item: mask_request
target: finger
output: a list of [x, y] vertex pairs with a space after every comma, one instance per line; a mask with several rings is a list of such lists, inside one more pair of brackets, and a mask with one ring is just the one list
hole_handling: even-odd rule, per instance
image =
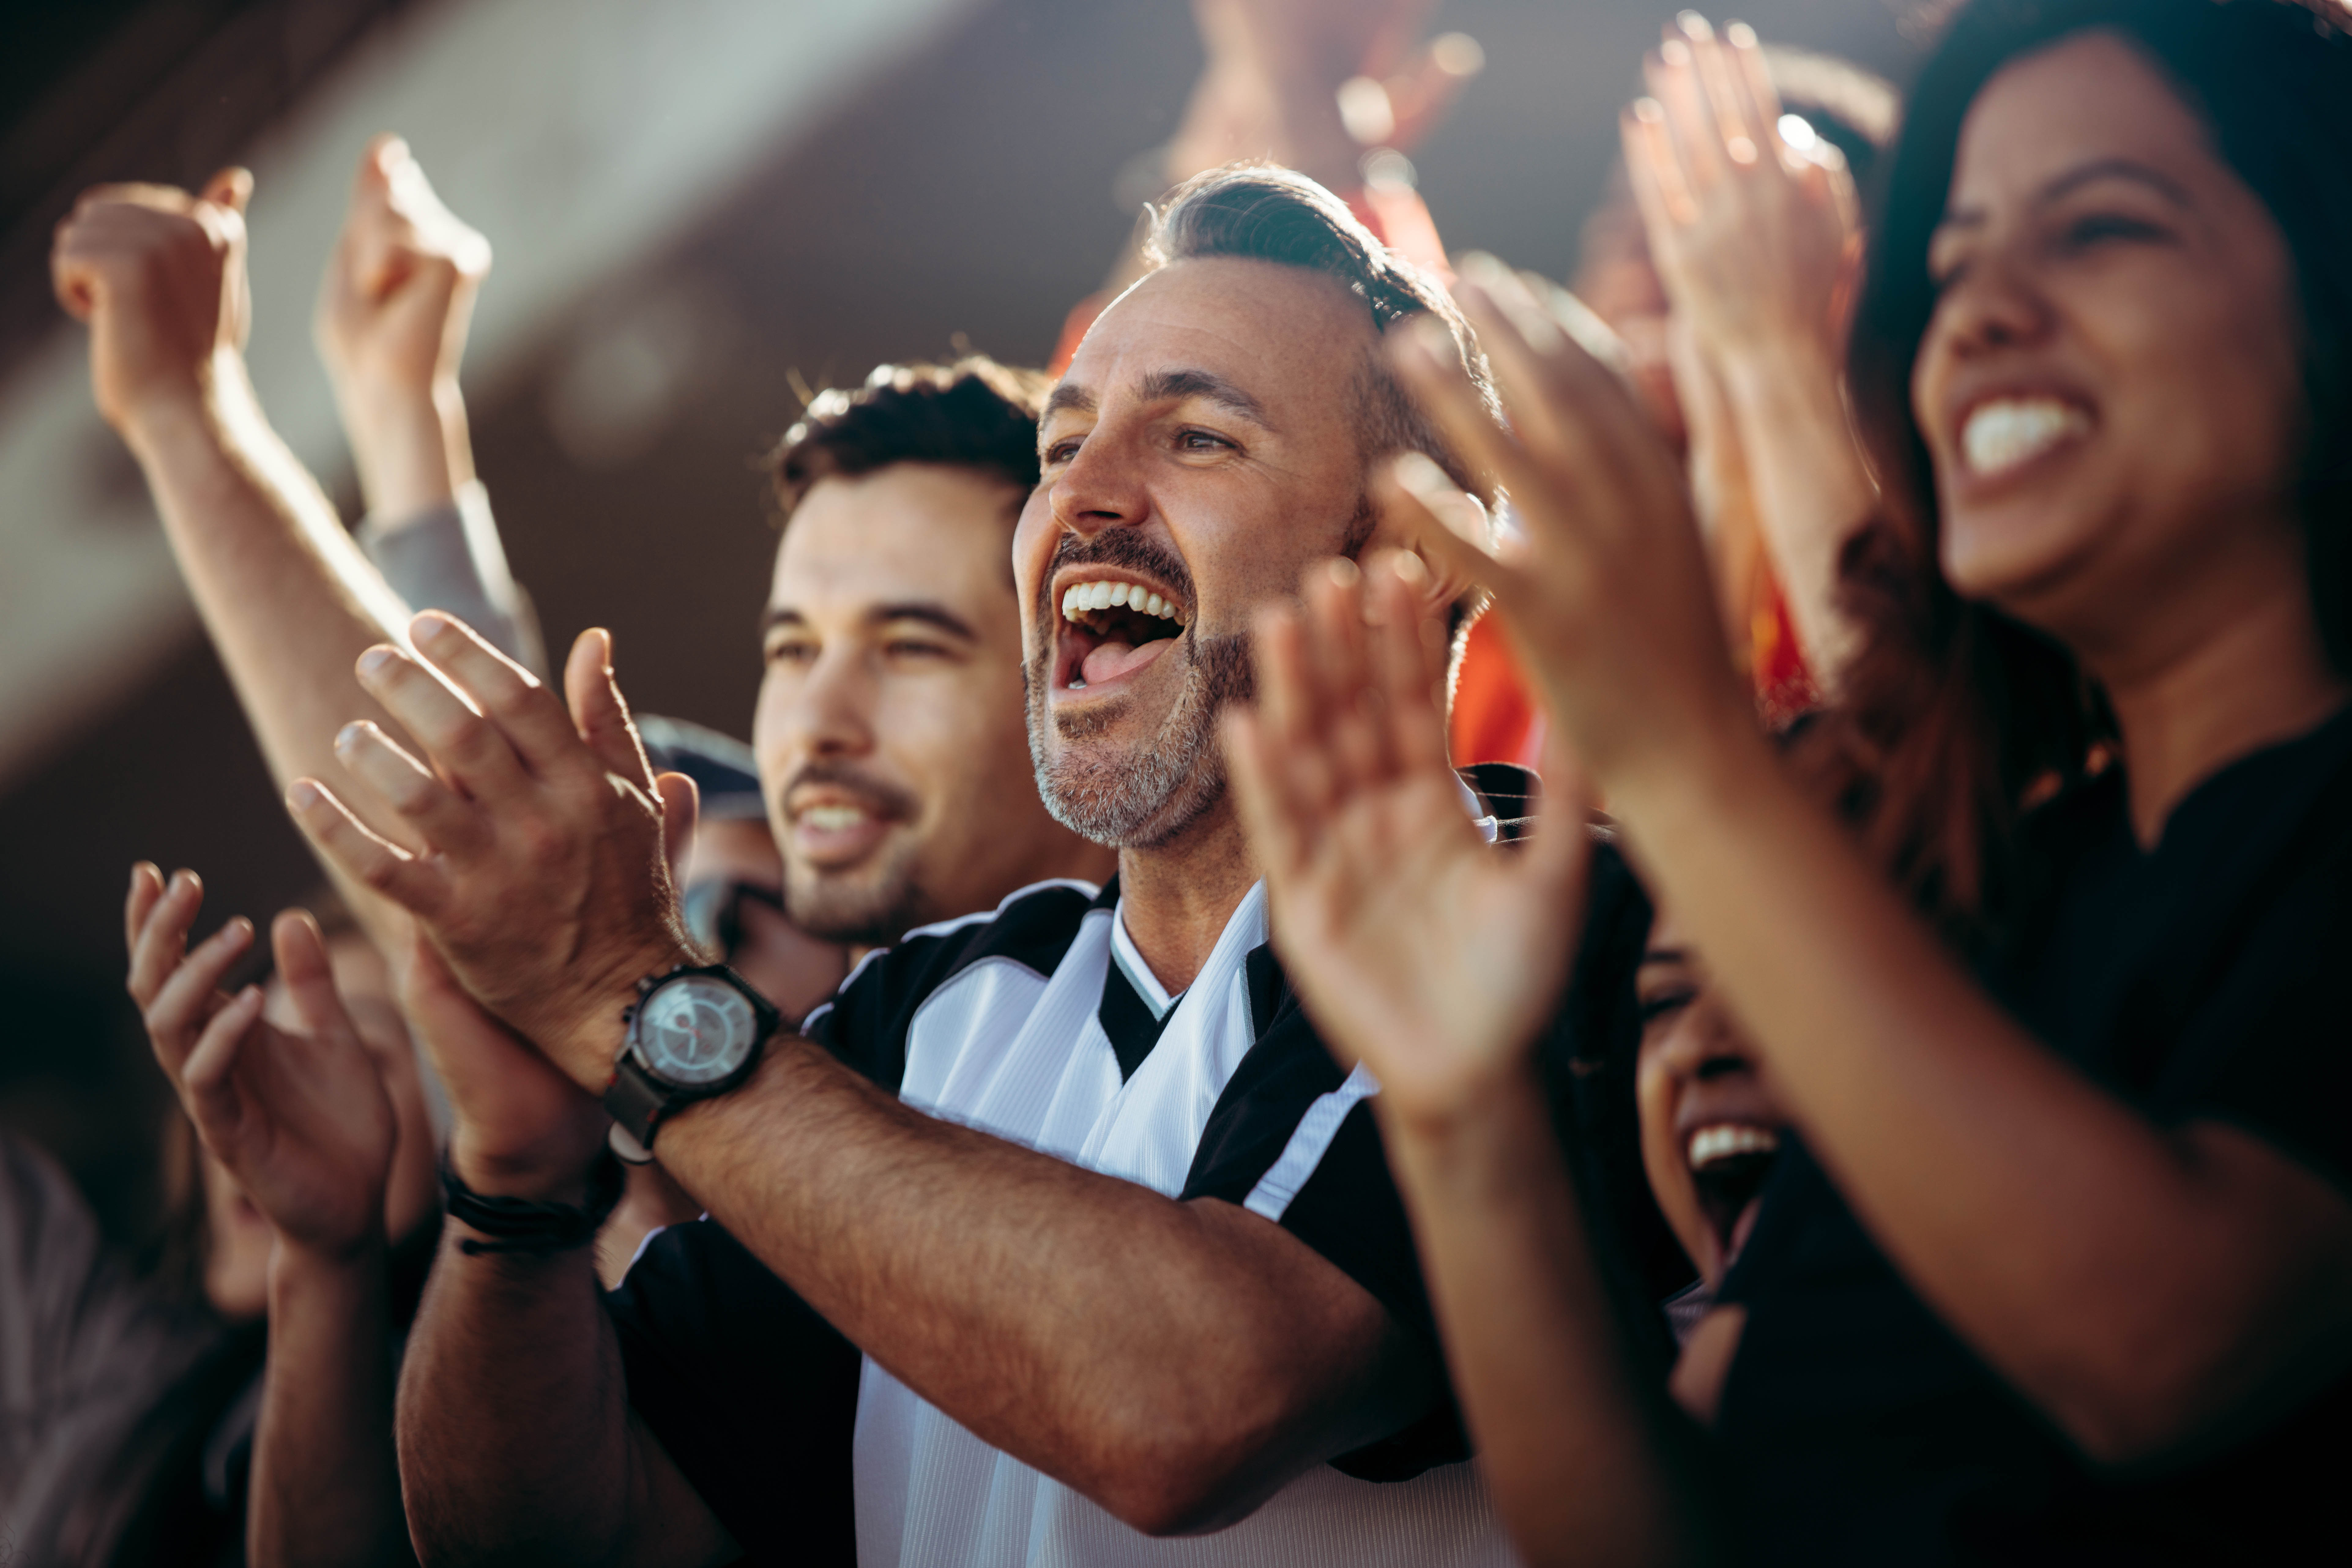
[[1494, 476], [1507, 490], [1517, 491], [1539, 485], [1542, 478], [1520, 446], [1496, 421], [1463, 367], [1451, 332], [1434, 318], [1418, 317], [1402, 323], [1388, 334], [1387, 348], [1391, 368], [1425, 413], [1435, 422], [1451, 449], [1462, 456], [1473, 468]]
[[1339, 786], [1360, 785], [1388, 777], [1389, 770], [1381, 740], [1376, 694], [1367, 678], [1362, 572], [1351, 562], [1335, 561], [1310, 574], [1307, 587], [1307, 652], [1316, 685], [1313, 700], [1328, 719], [1325, 726], [1326, 746]]
[[1307, 668], [1306, 618], [1301, 609], [1277, 604], [1261, 611], [1254, 641], [1258, 654], [1260, 726], [1279, 760], [1286, 792], [1303, 811], [1319, 811], [1329, 805], [1332, 775], [1323, 762], [1328, 742], [1328, 710], [1317, 701]]
[[1384, 746], [1395, 768], [1406, 773], [1449, 767], [1444, 726], [1436, 694], [1443, 669], [1444, 627], [1422, 611], [1428, 573], [1412, 552], [1398, 551], [1384, 558], [1369, 573], [1373, 625], [1367, 638], [1386, 722]]
[[[1745, 87], [1724, 43], [1708, 29], [1705, 36], [1691, 39], [1695, 71], [1701, 94], [1716, 125], [1728, 165], [1745, 169], [1756, 168], [1773, 143], [1768, 123], [1757, 123]], [[1698, 26], [1705, 27], [1704, 18], [1693, 17]]]
[[241, 216], [246, 212], [254, 186], [254, 177], [250, 171], [239, 166], [228, 166], [215, 173], [200, 192], [201, 199], [226, 207]]
[[[1518, 566], [1501, 558], [1506, 553], [1523, 561], [1524, 542], [1514, 540], [1507, 543], [1483, 529], [1475, 536], [1451, 517], [1450, 499], [1458, 496], [1442, 471], [1429, 462], [1426, 475], [1409, 468], [1405, 456], [1400, 456], [1387, 470], [1375, 474], [1373, 495], [1395, 537], [1409, 540], [1444, 573], [1489, 590], [1503, 604], [1517, 603], [1530, 591]], [[1412, 470], [1411, 481], [1399, 476]]]
[[273, 923], [272, 941], [278, 973], [286, 986], [306, 1033], [317, 1039], [334, 1039], [358, 1046], [359, 1037], [334, 981], [331, 961], [320, 926], [307, 911], [299, 909], [281, 911]]
[[191, 870], [175, 871], [156, 903], [131, 952], [127, 990], [144, 1011], [184, 954], [187, 936], [201, 906], [203, 896], [202, 881]]
[[661, 808], [664, 851], [673, 887], [684, 887], [692, 849], [694, 832], [698, 820], [698, 787], [689, 775], [667, 771], [656, 776], [655, 784]]
[[156, 1054], [168, 1074], [179, 1076], [187, 1047], [204, 1026], [226, 973], [247, 952], [253, 938], [252, 923], [240, 915], [227, 921], [222, 929], [189, 952], [185, 961], [168, 977], [144, 1012], [144, 1021]]
[[[1553, 388], [1566, 335], [1508, 268], [1488, 255], [1465, 256], [1454, 294], [1466, 317], [1470, 315], [1505, 400], [1505, 406], [1519, 445], [1531, 454], [1548, 454], [1574, 437], [1556, 414]], [[1508, 331], [1496, 331], [1490, 323], [1507, 322]]]
[[437, 864], [420, 859], [387, 841], [365, 826], [319, 781], [301, 777], [289, 785], [285, 799], [290, 815], [319, 853], [352, 881], [383, 896], [414, 913], [429, 921], [441, 910], [448, 895], [446, 879]]
[[1679, 254], [1680, 229], [1696, 221], [1698, 207], [1673, 149], [1664, 108], [1655, 98], [1644, 97], [1630, 106], [1621, 118], [1621, 142], [1625, 151], [1629, 177], [1654, 257], [1662, 268], [1670, 271]]
[[[1542, 455], [1541, 470], [1554, 494], [1573, 495], [1594, 475], [1622, 469], [1657, 447], [1654, 434], [1626, 383], [1559, 327], [1514, 275], [1506, 270], [1464, 289], [1462, 305], [1485, 344], [1516, 425], [1527, 417], [1522, 444]], [[1533, 421], [1539, 408], [1545, 447], [1537, 447]], [[1541, 332], [1534, 337], [1519, 329], [1529, 321], [1540, 321]]]
[[359, 682], [420, 743], [437, 775], [473, 800], [509, 799], [530, 789], [530, 774], [504, 730], [442, 680], [425, 664], [386, 644], [363, 652], [356, 665]]
[[1257, 712], [1236, 706], [1226, 712], [1223, 727], [1228, 773], [1249, 846], [1274, 885], [1277, 898], [1286, 890], [1283, 883], [1297, 873], [1304, 862], [1303, 816], [1286, 789], [1286, 770], [1276, 758], [1277, 749], [1268, 741]]
[[409, 633], [418, 652], [457, 689], [496, 724], [531, 773], [543, 778], [575, 763], [579, 740], [562, 706], [535, 676], [502, 653], [456, 617], [441, 611], [425, 611], [412, 621]]
[[1733, 22], [1725, 28], [1723, 51], [1732, 78], [1730, 88], [1736, 98], [1742, 121], [1759, 138], [1760, 147], [1776, 148], [1781, 145], [1777, 125], [1783, 111], [1764, 52], [1755, 30], [1744, 22]]
[[1714, 190], [1727, 174], [1722, 130], [1700, 86], [1693, 51], [1687, 40], [1672, 35], [1644, 62], [1644, 76], [1652, 96], [1663, 105], [1671, 144], [1685, 184], [1697, 195]]
[[565, 668], [565, 689], [575, 730], [609, 772], [651, 794], [656, 786], [652, 772], [612, 668], [612, 634], [602, 628], [590, 628], [576, 639]]
[[236, 1137], [240, 1119], [234, 1075], [242, 1047], [252, 1036], [263, 1008], [264, 994], [259, 985], [247, 985], [212, 1016], [174, 1077], [184, 1103], [201, 1135], [216, 1154]]
[[1592, 854], [1592, 837], [1587, 826], [1596, 803], [1590, 781], [1570, 747], [1565, 728], [1554, 716], [1547, 725], [1541, 758], [1541, 814], [1528, 839], [1527, 862], [1531, 873], [1559, 887], [1562, 916], [1580, 927], [1585, 903], [1583, 890]]
[[124, 910], [126, 957], [136, 950], [140, 937], [156, 904], [164, 893], [164, 882], [160, 869], [151, 862], [142, 861], [132, 867]]
[[334, 751], [343, 768], [394, 812], [415, 826], [428, 846], [442, 852], [463, 856], [482, 848], [488, 829], [478, 807], [457, 795], [369, 721], [347, 724], [335, 737]]

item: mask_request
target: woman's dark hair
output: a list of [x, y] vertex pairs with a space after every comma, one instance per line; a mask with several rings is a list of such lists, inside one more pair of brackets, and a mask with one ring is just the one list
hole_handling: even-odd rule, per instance
[[1028, 491], [1039, 479], [1036, 426], [1048, 380], [1039, 373], [1005, 367], [982, 355], [950, 364], [880, 365], [856, 389], [832, 388], [818, 394], [772, 452], [769, 465], [786, 521], [816, 482], [828, 477], [856, 478], [904, 461], [968, 468]]
[[1843, 565], [1847, 603], [1864, 630], [1864, 646], [1847, 673], [1841, 724], [1820, 726], [1816, 760], [1842, 744], [1857, 761], [1848, 781], [1874, 796], [1863, 813], [1872, 846], [1905, 887], [1959, 935], [1996, 929], [2018, 890], [2011, 830], [2026, 803], [2079, 780], [2113, 731], [2103, 701], [2065, 648], [1990, 607], [1961, 601], [1938, 572], [1932, 468], [1910, 404], [1912, 367], [1937, 301], [1927, 262], [1929, 239], [1942, 218], [1965, 116], [1985, 82], [2013, 59], [2086, 29], [2114, 32], [2152, 61], [2207, 123], [2219, 153], [2280, 224], [2294, 261], [2304, 333], [2309, 437], [2301, 498], [2313, 604], [2331, 659], [2352, 673], [2352, 45], [2334, 0], [1975, 0], [1959, 10], [1909, 93], [1899, 142], [1873, 181], [1870, 254], [1848, 352], [1850, 385], [1863, 438], [1886, 494], [1889, 516], [1850, 543]]

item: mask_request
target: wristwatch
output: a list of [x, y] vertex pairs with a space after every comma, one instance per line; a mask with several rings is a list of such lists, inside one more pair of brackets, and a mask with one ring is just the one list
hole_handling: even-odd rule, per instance
[[602, 1101], [622, 1132], [648, 1154], [660, 1121], [682, 1105], [727, 1091], [745, 1080], [758, 1061], [761, 1046], [781, 1027], [782, 1014], [737, 973], [723, 964], [681, 967], [638, 981], [638, 1000], [626, 1013], [627, 1033]]

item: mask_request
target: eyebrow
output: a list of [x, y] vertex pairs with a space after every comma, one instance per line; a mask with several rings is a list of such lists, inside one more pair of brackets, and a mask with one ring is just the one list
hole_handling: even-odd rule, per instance
[[[1276, 428], [1260, 399], [1223, 376], [1195, 368], [1154, 371], [1146, 374], [1138, 384], [1138, 397], [1146, 403], [1197, 398], [1207, 400], [1268, 430]], [[1066, 382], [1056, 386], [1046, 401], [1044, 420], [1065, 409], [1091, 413], [1098, 406], [1095, 395], [1086, 388]]]
[[[868, 626], [908, 620], [923, 623], [966, 641], [979, 641], [979, 635], [970, 623], [939, 603], [931, 601], [908, 601], [884, 604], [869, 607], [861, 617]], [[789, 606], [771, 606], [761, 616], [760, 630], [762, 637], [779, 626], [805, 626], [809, 621], [799, 609]]]
[[[2154, 191], [2177, 207], [2188, 208], [2193, 205], [2186, 190], [2177, 182], [2150, 165], [2128, 158], [2112, 157], [2091, 161], [2067, 171], [2046, 182], [2032, 200], [2038, 207], [2061, 199], [2086, 184], [2115, 178], [2137, 184]], [[1948, 209], [1937, 227], [1971, 227], [1982, 225], [1986, 216], [1980, 208]]]

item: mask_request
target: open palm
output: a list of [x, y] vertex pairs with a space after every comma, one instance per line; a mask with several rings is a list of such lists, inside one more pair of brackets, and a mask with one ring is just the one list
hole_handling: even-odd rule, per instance
[[1442, 672], [1443, 633], [1417, 615], [1418, 561], [1399, 555], [1373, 566], [1369, 587], [1344, 565], [1310, 583], [1304, 611], [1272, 610], [1257, 628], [1259, 709], [1229, 721], [1228, 743], [1238, 802], [1267, 877], [1274, 938], [1289, 974], [1332, 1049], [1371, 1068], [1391, 1114], [1444, 1118], [1517, 1068], [1563, 984], [1577, 928], [1588, 841], [1572, 816], [1514, 850], [1488, 847], [1469, 819], [1447, 757], [1435, 689]]
[[141, 867], [135, 875], [127, 916], [132, 950], [131, 989], [141, 1005], [154, 1049], [202, 1140], [284, 1240], [321, 1252], [343, 1253], [383, 1234], [385, 1187], [397, 1134], [394, 1112], [373, 1055], [352, 1024], [334, 985], [320, 929], [305, 912], [287, 911], [272, 927], [277, 966], [302, 1023], [301, 1031], [283, 1029], [262, 1018], [263, 994], [257, 985], [227, 995], [219, 982], [252, 941], [249, 924], [235, 920], [191, 952], [184, 941], [201, 901], [201, 889], [184, 874], [166, 887], [152, 867]]

